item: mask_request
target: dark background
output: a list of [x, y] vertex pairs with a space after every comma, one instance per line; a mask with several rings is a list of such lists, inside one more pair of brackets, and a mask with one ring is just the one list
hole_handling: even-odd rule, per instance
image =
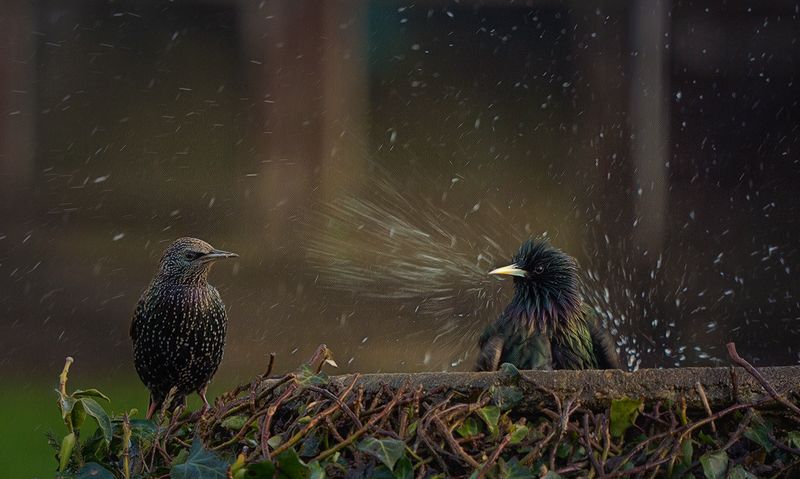
[[[6, 392], [23, 400], [51, 384], [68, 353], [85, 379], [135, 388], [128, 332], [130, 314], [169, 240], [190, 234], [240, 254], [239, 260], [218, 265], [211, 276], [229, 308], [229, 338], [219, 382], [230, 383], [262, 371], [266, 352], [276, 351], [278, 370], [291, 369], [323, 341], [333, 349], [342, 371], [467, 370], [474, 363], [475, 336], [511, 294], [510, 283], [491, 282], [489, 306], [457, 294], [432, 315], [414, 307], [437, 296], [430, 278], [418, 275], [420, 295], [373, 295], [368, 287], [394, 289], [393, 270], [375, 264], [375, 275], [363, 289], [336, 288], [335, 271], [309, 256], [309, 245], [324, 245], [335, 256], [338, 240], [354, 245], [340, 256], [363, 265], [385, 253], [418, 266], [414, 248], [448, 254], [448, 247], [361, 236], [374, 217], [333, 232], [324, 218], [338, 201], [376, 201], [422, 219], [420, 231], [435, 232], [438, 223], [455, 232], [454, 258], [492, 249], [495, 266], [508, 260], [524, 236], [544, 234], [581, 261], [593, 299], [608, 316], [633, 368], [725, 364], [724, 343], [735, 340], [741, 354], [760, 366], [798, 362], [798, 183], [800, 172], [799, 6], [792, 2], [595, 2], [351, 2], [347, 1], [69, 2], [5, 2], [0, 10], [0, 372]], [[453, 269], [453, 284], [467, 284], [474, 274]], [[387, 188], [409, 201], [403, 206], [384, 196]], [[473, 261], [475, 270], [492, 266]]]
[[[2, 154], [3, 217], [0, 226], [0, 298], [6, 329], [0, 362], [13, 370], [53, 371], [66, 353], [98, 359], [83, 367], [129, 369], [127, 331], [130, 313], [168, 241], [192, 234], [243, 255], [235, 264], [221, 265], [213, 275], [231, 309], [231, 346], [225, 366], [238, 369], [266, 351], [309, 350], [321, 340], [354, 359], [351, 370], [422, 370], [413, 355], [430, 350], [439, 370], [460, 353], [404, 336], [436, 325], [397, 315], [392, 300], [353, 310], [348, 324], [340, 328], [328, 306], [343, 299], [312, 281], [315, 267], [306, 260], [305, 242], [328, 233], [308, 221], [309, 212], [338, 198], [369, 196], [372, 181], [388, 181], [408, 199], [434, 198], [427, 207], [463, 217], [478, 203], [492, 205], [499, 213], [468, 218], [478, 231], [489, 220], [509, 223], [509, 238], [491, 224], [507, 260], [518, 245], [510, 230], [520, 225], [534, 236], [547, 231], [557, 244], [600, 273], [599, 286], [610, 288], [609, 310], [624, 318], [621, 333], [638, 339], [644, 366], [671, 366], [661, 351], [645, 353], [644, 336], [661, 348], [697, 347], [716, 357], [724, 340], [737, 340], [759, 364], [783, 364], [797, 361], [796, 234], [798, 159], [797, 14], [795, 6], [734, 4], [712, 10], [685, 2], [642, 9], [613, 2], [586, 10], [571, 4], [357, 4], [194, 2], [147, 6], [87, 1], [64, 6], [60, 1], [8, 6], [4, 15]], [[491, 318], [492, 311], [462, 327], [472, 331]], [[685, 364], [707, 364], [705, 355], [688, 353]]]

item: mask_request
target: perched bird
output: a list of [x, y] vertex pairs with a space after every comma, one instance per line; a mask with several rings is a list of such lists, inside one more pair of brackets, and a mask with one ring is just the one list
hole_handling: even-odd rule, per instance
[[171, 389], [177, 388], [170, 407], [184, 404], [186, 395], [197, 391], [207, 409], [206, 387], [221, 362], [225, 341], [227, 319], [225, 307], [217, 290], [208, 284], [207, 277], [212, 265], [216, 260], [239, 256], [233, 253], [215, 249], [204, 241], [193, 238], [180, 238], [167, 247], [161, 258], [158, 272], [140, 298], [135, 310], [130, 329], [130, 335], [133, 342], [135, 368], [140, 378], [150, 391], [150, 403], [147, 414], [148, 419], [163, 402]]
[[543, 240], [527, 240], [513, 258], [513, 264], [490, 271], [492, 275], [510, 275], [514, 278], [515, 293], [511, 302], [496, 321], [486, 328], [479, 341], [480, 349], [477, 371], [496, 371], [500, 364], [508, 362], [522, 369], [619, 369], [621, 365], [611, 337], [602, 327], [593, 309], [583, 301], [580, 294], [576, 260]]

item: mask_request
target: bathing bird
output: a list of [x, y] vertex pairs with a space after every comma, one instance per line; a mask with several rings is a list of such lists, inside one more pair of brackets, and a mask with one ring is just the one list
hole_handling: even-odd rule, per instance
[[579, 292], [579, 280], [576, 260], [543, 240], [530, 240], [524, 242], [513, 258], [513, 264], [492, 270], [488, 274], [511, 276], [514, 282], [514, 296], [497, 320], [485, 329], [479, 340], [480, 352], [476, 368], [480, 371], [495, 371], [503, 363], [510, 363], [521, 369], [618, 369], [622, 366], [611, 336], [602, 326], [592, 307], [584, 302]]
[[149, 419], [162, 404], [173, 386], [175, 391], [170, 408], [184, 404], [186, 395], [197, 392], [202, 399], [204, 412], [209, 406], [205, 391], [222, 359], [225, 342], [227, 319], [225, 307], [217, 290], [208, 283], [208, 273], [217, 260], [239, 256], [233, 253], [216, 249], [204, 241], [194, 238], [180, 238], [167, 247], [161, 258], [158, 270], [151, 282], [138, 301], [130, 328], [130, 335], [133, 343], [134, 363], [137, 373], [150, 392], [150, 402], [146, 417]]

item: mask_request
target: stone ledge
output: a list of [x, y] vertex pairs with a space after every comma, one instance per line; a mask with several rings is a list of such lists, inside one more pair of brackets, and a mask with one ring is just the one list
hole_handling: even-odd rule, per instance
[[[580, 390], [578, 397], [584, 407], [595, 410], [601, 410], [608, 407], [612, 399], [626, 397], [642, 399], [647, 402], [665, 401], [672, 402], [684, 397], [689, 408], [698, 409], [703, 407], [695, 383], [701, 383], [711, 408], [725, 407], [736, 402], [732, 381], [735, 377], [738, 401], [750, 401], [768, 395], [762, 386], [744, 368], [716, 367], [709, 368], [643, 369], [632, 373], [617, 370], [553, 371], [520, 371], [521, 379], [504, 372], [382, 373], [360, 375], [357, 385], [364, 388], [366, 395], [376, 394], [384, 385], [395, 391], [403, 385], [415, 388], [421, 386], [427, 392], [440, 390], [474, 396], [494, 385], [515, 385], [524, 391], [524, 400], [516, 409], [534, 408], [542, 401], [551, 400], [548, 389], [562, 396], [573, 396]], [[757, 368], [763, 377], [779, 392], [793, 398], [800, 396], [800, 366]], [[331, 384], [340, 388], [352, 381], [353, 374], [331, 376]]]

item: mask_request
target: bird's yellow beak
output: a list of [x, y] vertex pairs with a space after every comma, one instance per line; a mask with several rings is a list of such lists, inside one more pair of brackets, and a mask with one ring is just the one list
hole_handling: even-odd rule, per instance
[[527, 271], [518, 267], [516, 264], [510, 264], [512, 265], [505, 266], [492, 270], [487, 274], [494, 275], [508, 275], [522, 277], [527, 277]]

